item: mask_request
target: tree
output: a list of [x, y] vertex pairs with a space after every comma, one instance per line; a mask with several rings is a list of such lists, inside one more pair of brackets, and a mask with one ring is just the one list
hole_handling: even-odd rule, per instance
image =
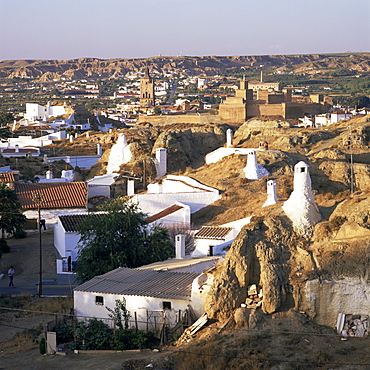
[[0, 182], [0, 227], [3, 237], [5, 232], [15, 235], [16, 233], [23, 229], [26, 223], [26, 216], [22, 214], [21, 206], [14, 191], [4, 184]]
[[103, 212], [90, 214], [82, 221], [78, 228], [80, 234], [79, 249], [76, 269], [78, 280], [81, 282], [87, 281], [97, 275], [100, 275], [119, 267], [125, 267], [134, 268], [146, 264], [167, 259], [174, 254], [169, 238], [167, 229], [157, 226], [151, 227], [146, 223], [144, 214], [138, 211], [137, 205], [130, 203], [126, 200], [116, 199], [104, 204], [100, 209]]
[[160, 115], [162, 112], [161, 108], [157, 106], [154, 108], [154, 114], [156, 115]]
[[14, 118], [12, 114], [8, 112], [2, 111], [0, 111], [0, 138], [6, 139], [7, 138], [11, 136], [10, 131], [8, 127], [6, 126], [11, 123], [12, 123]]

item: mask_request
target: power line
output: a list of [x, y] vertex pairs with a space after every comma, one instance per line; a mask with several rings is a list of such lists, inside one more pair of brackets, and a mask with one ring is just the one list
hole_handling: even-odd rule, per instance
[[[229, 331], [247, 332], [260, 334], [264, 333], [276, 335], [287, 335], [285, 334], [294, 335], [319, 336], [327, 337], [340, 338], [340, 336], [336, 334], [315, 333], [294, 331], [282, 331], [262, 330], [256, 329], [236, 328], [232, 328], [213, 326], [204, 326], [205, 329], [216, 329], [224, 331], [228, 330]], [[40, 311], [32, 310], [20, 309], [4, 307], [0, 307], [0, 310], [17, 311], [23, 312], [44, 314], [47, 315], [62, 316], [78, 318], [94, 319], [103, 320], [113, 320], [110, 318], [92, 317], [80, 316], [68, 313], [61, 313]], [[158, 323], [158, 325], [163, 325], [176, 327], [178, 325], [176, 324], [171, 325], [163, 323]], [[142, 321], [138, 320], [137, 323], [151, 323], [148, 321]], [[349, 337], [352, 339], [362, 339], [359, 337]], [[183, 325], [184, 328], [192, 326], [190, 325]]]

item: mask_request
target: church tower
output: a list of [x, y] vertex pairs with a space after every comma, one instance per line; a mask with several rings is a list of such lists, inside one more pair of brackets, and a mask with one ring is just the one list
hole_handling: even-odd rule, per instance
[[146, 68], [144, 76], [141, 78], [140, 83], [140, 108], [144, 110], [146, 110], [150, 108], [155, 106], [154, 80], [150, 77], [149, 72], [149, 68]]

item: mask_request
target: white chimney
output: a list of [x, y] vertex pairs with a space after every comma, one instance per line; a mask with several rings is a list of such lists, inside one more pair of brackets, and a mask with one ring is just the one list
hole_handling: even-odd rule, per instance
[[46, 171], [46, 179], [53, 179], [53, 174], [51, 170], [47, 170], [49, 171]]
[[175, 252], [176, 254], [175, 258], [177, 259], [181, 259], [185, 258], [185, 236], [184, 234], [180, 234], [175, 236]]
[[226, 132], [226, 147], [232, 147], [233, 131], [230, 129], [229, 128]]
[[130, 178], [127, 182], [127, 196], [131, 196], [135, 194], [134, 189], [134, 180], [130, 180]]
[[71, 143], [73, 143], [74, 139], [73, 135], [71, 134], [69, 137], [70, 144]]
[[245, 177], [250, 180], [258, 180], [265, 176], [269, 175], [268, 171], [265, 169], [263, 165], [258, 165], [257, 161], [256, 150], [252, 149], [248, 153], [247, 165], [246, 166], [243, 170], [245, 174]]
[[17, 143], [15, 146], [15, 153], [19, 153], [19, 146]]
[[102, 156], [102, 145], [98, 143], [97, 146], [97, 154], [98, 156]]
[[301, 235], [305, 236], [311, 234], [313, 226], [321, 219], [320, 213], [315, 203], [311, 188], [311, 181], [308, 169], [308, 165], [302, 161], [295, 165], [294, 170], [294, 188], [288, 200], [284, 204], [282, 208], [290, 220], [292, 221], [295, 231]]
[[90, 134], [87, 130], [86, 134], [86, 138], [89, 138], [90, 136]]
[[267, 181], [267, 199], [263, 205], [262, 207], [265, 207], [277, 203], [276, 186], [276, 181], [272, 180], [268, 180], [270, 181]]
[[165, 148], [157, 148], [156, 151], [156, 164], [157, 174], [157, 178], [160, 178], [166, 175], [167, 171], [167, 149]]
[[78, 133], [76, 132], [74, 136], [76, 139], [78, 137]]

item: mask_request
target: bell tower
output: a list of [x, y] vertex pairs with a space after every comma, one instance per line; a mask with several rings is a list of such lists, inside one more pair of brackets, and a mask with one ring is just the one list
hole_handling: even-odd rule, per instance
[[155, 106], [155, 95], [154, 82], [153, 78], [150, 77], [149, 73], [149, 69], [147, 66], [144, 76], [141, 78], [140, 83], [140, 108], [144, 110], [146, 110], [150, 108]]

